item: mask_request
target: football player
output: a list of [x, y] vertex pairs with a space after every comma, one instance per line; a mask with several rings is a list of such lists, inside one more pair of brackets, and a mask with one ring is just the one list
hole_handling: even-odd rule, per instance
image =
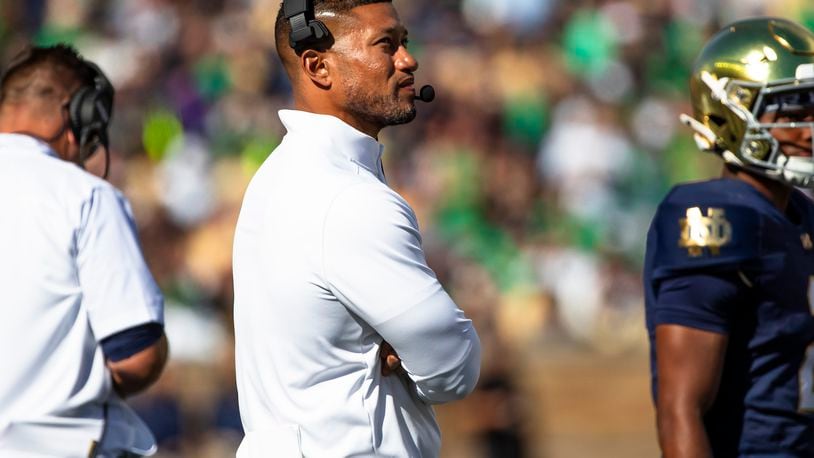
[[682, 115], [682, 121], [694, 130], [696, 143], [702, 150], [719, 154], [724, 162], [722, 178], [676, 186], [660, 204], [649, 231], [644, 276], [647, 326], [651, 345], [652, 385], [657, 414], [659, 441], [665, 457], [728, 457], [741, 456], [814, 457], [814, 350], [809, 351], [814, 340], [814, 243], [814, 204], [795, 187], [814, 187], [814, 162], [812, 158], [812, 132], [814, 128], [814, 33], [790, 21], [774, 18], [754, 18], [730, 24], [710, 39], [695, 62], [691, 82], [693, 116]]

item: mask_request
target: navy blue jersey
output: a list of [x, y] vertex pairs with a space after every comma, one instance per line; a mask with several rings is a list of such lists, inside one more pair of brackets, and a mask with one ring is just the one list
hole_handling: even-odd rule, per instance
[[660, 324], [675, 324], [729, 335], [722, 377], [716, 399], [704, 419], [707, 432], [715, 457], [751, 456], [812, 457], [814, 453], [814, 351], [807, 352], [814, 339], [814, 318], [811, 298], [814, 280], [814, 206], [808, 198], [796, 190], [791, 197], [788, 211], [784, 214], [753, 187], [740, 180], [719, 179], [676, 186], [659, 206], [648, 235], [644, 274], [646, 301], [646, 322], [650, 338], [653, 395], [655, 399], [657, 383], [655, 344], [655, 327]]

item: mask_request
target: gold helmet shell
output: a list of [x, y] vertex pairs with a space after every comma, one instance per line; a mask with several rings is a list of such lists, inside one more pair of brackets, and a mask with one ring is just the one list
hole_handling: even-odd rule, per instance
[[713, 36], [704, 47], [694, 63], [690, 85], [694, 119], [681, 118], [696, 130], [696, 138], [702, 149], [721, 154], [726, 161], [774, 178], [786, 181], [793, 185], [814, 186], [814, 162], [808, 157], [809, 165], [800, 165], [800, 157], [792, 161], [783, 155], [777, 143], [769, 133], [770, 127], [757, 121], [773, 94], [788, 93], [796, 91], [814, 91], [814, 33], [794, 22], [778, 18], [752, 18], [730, 24]]

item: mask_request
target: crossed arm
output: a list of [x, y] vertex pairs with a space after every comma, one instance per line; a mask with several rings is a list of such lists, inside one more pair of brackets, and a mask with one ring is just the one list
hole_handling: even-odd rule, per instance
[[392, 191], [379, 184], [365, 184], [349, 187], [335, 199], [325, 221], [323, 270], [333, 293], [348, 308], [377, 331], [384, 341], [380, 354], [383, 374], [401, 373], [414, 382], [417, 396], [427, 403], [442, 403], [462, 398], [472, 391], [478, 379], [480, 368], [480, 344], [475, 328], [445, 291], [426, 262], [414, 213], [406, 202]]

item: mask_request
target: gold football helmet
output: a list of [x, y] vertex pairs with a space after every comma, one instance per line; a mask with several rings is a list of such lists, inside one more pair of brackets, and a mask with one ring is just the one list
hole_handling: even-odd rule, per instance
[[694, 129], [696, 142], [701, 150], [719, 153], [725, 161], [794, 186], [814, 187], [814, 159], [810, 156], [789, 156], [783, 153], [779, 143], [769, 132], [775, 128], [802, 128], [814, 130], [813, 118], [804, 116], [814, 113], [814, 33], [791, 21], [777, 18], [754, 18], [733, 23], [720, 31], [710, 39], [695, 61], [690, 86], [694, 116], [681, 115], [682, 121]]

